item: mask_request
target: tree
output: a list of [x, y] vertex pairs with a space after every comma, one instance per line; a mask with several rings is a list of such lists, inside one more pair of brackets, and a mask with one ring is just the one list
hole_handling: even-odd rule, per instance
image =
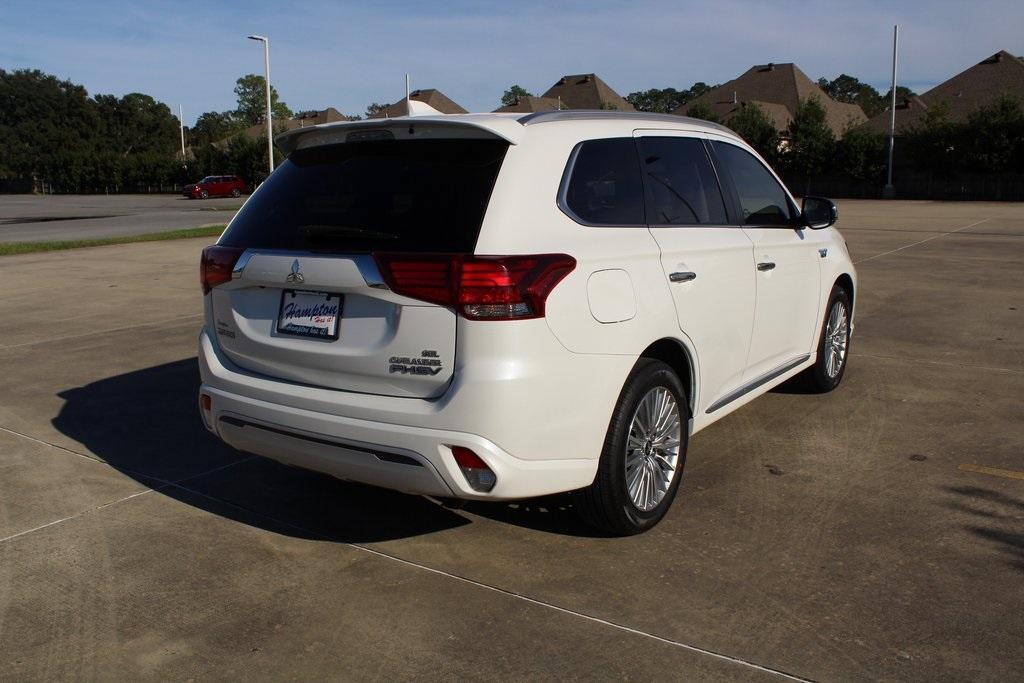
[[970, 170], [980, 173], [1024, 173], [1024, 106], [1020, 98], [1004, 93], [988, 105], [984, 106], [969, 114], [960, 136], [964, 153], [964, 165]]
[[373, 118], [381, 113], [388, 108], [389, 105], [374, 102], [367, 106], [365, 117], [368, 119]]
[[240, 124], [235, 118], [232, 112], [218, 112], [210, 111], [200, 115], [195, 124], [188, 132], [189, 144], [194, 146], [210, 144], [225, 139], [240, 128]]
[[886, 169], [887, 136], [867, 126], [861, 125], [848, 128], [836, 145], [836, 167], [852, 178], [868, 183], [880, 184], [883, 180]]
[[704, 102], [698, 102], [689, 108], [686, 115], [690, 117], [704, 120], [716, 123], [721, 123], [721, 118], [711, 110], [710, 106]]
[[[248, 74], [237, 79], [234, 91], [237, 97], [238, 106], [234, 113], [235, 117], [246, 127], [265, 121], [266, 101], [265, 80], [263, 76]], [[291, 118], [292, 113], [285, 103], [279, 100], [276, 89], [271, 85], [271, 107], [272, 117], [277, 120]]]
[[826, 120], [826, 111], [817, 97], [810, 97], [799, 103], [788, 128], [789, 145], [783, 160], [788, 168], [807, 177], [809, 183], [811, 178], [825, 170], [833, 156], [835, 145], [834, 135]]
[[828, 96], [837, 101], [847, 103], [859, 105], [869, 118], [885, 109], [885, 102], [874, 87], [846, 74], [842, 74], [832, 81], [823, 78], [819, 79], [818, 84]]
[[501, 102], [502, 106], [510, 106], [515, 104], [522, 98], [534, 96], [528, 91], [517, 84], [510, 86], [510, 89], [505, 90], [501, 98]]
[[779, 134], [771, 120], [760, 106], [754, 103], [743, 103], [729, 121], [729, 126], [759, 153], [769, 163], [773, 164], [778, 157], [779, 139]]
[[624, 98], [639, 111], [662, 113], [671, 113], [684, 103], [684, 93], [670, 87], [662, 89], [655, 88], [631, 93]]
[[681, 106], [704, 94], [718, 86], [710, 86], [702, 81], [693, 84], [691, 88], [679, 91], [673, 88], [655, 88], [631, 93], [624, 98], [632, 104], [638, 111], [662, 113], [672, 113]]
[[944, 102], [938, 102], [927, 108], [919, 119], [903, 136], [909, 158], [917, 169], [931, 172], [941, 176], [953, 176], [960, 166], [959, 161], [962, 134], [961, 127], [953, 123], [949, 117], [950, 113], [948, 105]]

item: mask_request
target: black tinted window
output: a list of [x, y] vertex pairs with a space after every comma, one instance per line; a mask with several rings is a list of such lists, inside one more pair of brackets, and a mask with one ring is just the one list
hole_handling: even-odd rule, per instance
[[648, 223], [655, 225], [669, 225], [726, 224], [726, 217], [724, 201], [714, 172], [703, 144], [700, 140], [691, 138], [657, 137], [642, 137], [638, 142], [646, 189]]
[[793, 209], [783, 188], [764, 165], [755, 157], [745, 150], [731, 144], [715, 142], [715, 149], [722, 163], [730, 174], [738, 193], [745, 224], [752, 225], [785, 225], [790, 223], [794, 217]]
[[339, 252], [398, 251], [473, 252], [489, 198], [508, 145], [498, 140], [446, 140], [356, 142], [295, 151], [244, 205], [220, 243], [233, 246]]
[[645, 224], [641, 177], [635, 145], [632, 138], [617, 138], [583, 142], [578, 150], [566, 192], [565, 201], [569, 209], [585, 223], [605, 225], [641, 225]]

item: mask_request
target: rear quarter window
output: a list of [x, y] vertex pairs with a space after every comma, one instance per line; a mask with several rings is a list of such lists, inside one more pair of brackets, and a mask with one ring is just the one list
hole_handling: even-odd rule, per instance
[[437, 139], [429, 140], [356, 142], [298, 150], [290, 155], [240, 210], [219, 244], [248, 248], [279, 249], [337, 253], [392, 251], [472, 253], [491, 194], [508, 146], [506, 141], [483, 139]]
[[626, 226], [641, 226], [645, 224], [643, 189], [639, 160], [633, 138], [611, 138], [586, 141], [578, 145], [570, 162], [569, 175], [560, 198], [560, 205], [569, 216], [581, 223], [591, 225]]

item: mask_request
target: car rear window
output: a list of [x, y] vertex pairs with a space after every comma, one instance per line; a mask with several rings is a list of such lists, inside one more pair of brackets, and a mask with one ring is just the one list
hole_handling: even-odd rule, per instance
[[451, 139], [441, 140], [355, 142], [299, 150], [291, 154], [241, 209], [219, 243], [228, 246], [344, 253], [378, 251], [473, 252], [494, 183], [509, 143], [490, 139]]

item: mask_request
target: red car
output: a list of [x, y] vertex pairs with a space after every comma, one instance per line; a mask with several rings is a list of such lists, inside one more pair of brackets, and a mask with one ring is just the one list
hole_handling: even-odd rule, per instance
[[212, 196], [227, 196], [238, 197], [246, 190], [244, 181], [236, 176], [207, 176], [197, 183], [185, 186], [182, 192], [184, 196], [194, 199], [205, 199]]

